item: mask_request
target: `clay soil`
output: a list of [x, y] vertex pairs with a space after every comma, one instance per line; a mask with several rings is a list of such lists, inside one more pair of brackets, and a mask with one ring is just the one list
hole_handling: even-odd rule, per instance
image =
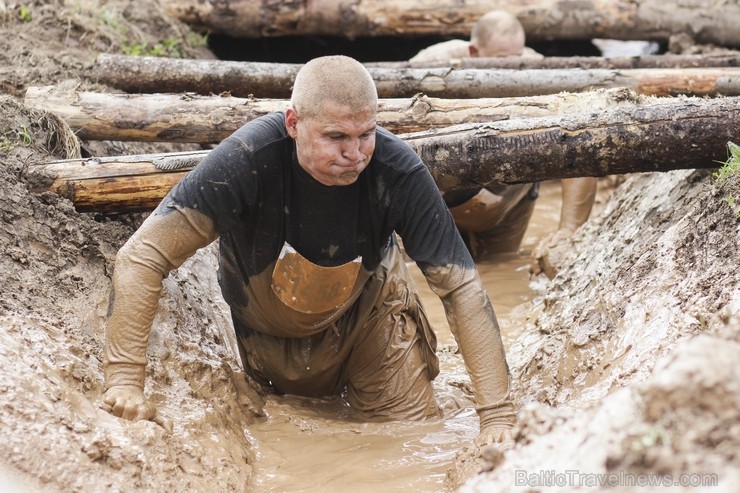
[[[185, 149], [169, 145], [111, 142], [79, 142], [64, 123], [51, 114], [22, 105], [25, 88], [69, 81], [88, 90], [113, 91], [88, 78], [98, 52], [124, 53], [138, 46], [187, 57], [213, 57], [183, 25], [167, 16], [154, 0], [14, 3], [0, 0], [0, 367], [0, 492], [252, 491], [253, 445], [244, 431], [260, 417], [262, 397], [249, 386], [234, 355], [228, 315], [218, 294], [212, 246], [202, 251], [167, 278], [150, 342], [146, 392], [175, 425], [172, 434], [152, 422], [127, 423], [98, 409], [103, 383], [101, 359], [111, 274], [116, 252], [140, 223], [142, 215], [107, 216], [77, 213], [69, 202], [51, 193], [35, 194], [28, 192], [29, 169], [37, 164], [80, 155], [111, 155]], [[502, 455], [489, 450], [480, 457], [472, 446], [464, 446], [448, 476], [448, 488], [461, 491], [655, 491], [636, 482], [661, 480], [660, 491], [735, 491], [740, 481], [740, 260], [740, 210], [726, 197], [740, 194], [737, 176], [721, 184], [707, 170], [628, 176], [601, 213], [551, 255], [557, 274], [547, 285], [544, 296], [529, 305], [521, 333], [508, 350], [516, 400], [521, 409], [515, 447]]]

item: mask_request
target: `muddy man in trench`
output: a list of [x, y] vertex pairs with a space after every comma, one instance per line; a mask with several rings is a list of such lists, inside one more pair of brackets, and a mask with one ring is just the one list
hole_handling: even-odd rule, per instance
[[[477, 260], [504, 253], [515, 252], [519, 249], [533, 212], [538, 189], [538, 183], [524, 183], [512, 185], [503, 184], [480, 188], [444, 192], [444, 198], [473, 256]], [[484, 57], [517, 56], [525, 58], [544, 58], [541, 54], [525, 46], [526, 35], [522, 25], [514, 15], [500, 10], [494, 10], [480, 17], [473, 26], [470, 41], [450, 40], [426, 48], [409, 60], [415, 63], [449, 60], [462, 57]], [[597, 189], [597, 179], [590, 177], [561, 179], [562, 199], [559, 227], [553, 234], [542, 240], [533, 253], [533, 271], [539, 272], [541, 259], [547, 248], [554, 246], [561, 239], [569, 236], [588, 219], [594, 203]]]
[[343, 395], [360, 418], [421, 420], [440, 415], [431, 383], [439, 371], [435, 338], [394, 235], [402, 237], [406, 252], [419, 266], [432, 289], [440, 298], [472, 380], [480, 423], [479, 444], [509, 442], [516, 414], [510, 395], [510, 379], [497, 320], [474, 263], [426, 166], [405, 142], [376, 124], [377, 94], [373, 80], [362, 64], [346, 56], [327, 56], [309, 61], [297, 73], [289, 109], [248, 122], [225, 140], [175, 186], [118, 253], [115, 266], [111, 314], [108, 320], [104, 363], [106, 391], [101, 406], [122, 418], [162, 420], [143, 393], [148, 335], [157, 306], [163, 278], [201, 248], [219, 238], [219, 284], [232, 313], [243, 368], [251, 377], [280, 393], [319, 397]]

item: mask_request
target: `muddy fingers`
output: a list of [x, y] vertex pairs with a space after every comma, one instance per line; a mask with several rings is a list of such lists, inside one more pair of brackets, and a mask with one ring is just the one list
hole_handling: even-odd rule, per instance
[[127, 385], [121, 385], [119, 386], [113, 386], [107, 390], [99, 406], [102, 409], [118, 417], [133, 421], [145, 420], [149, 420], [160, 425], [168, 432], [172, 432], [173, 426], [171, 420], [163, 417], [158, 411], [154, 405], [148, 402], [141, 389], [135, 386]]
[[166, 431], [171, 434], [173, 430], [173, 421], [170, 419], [165, 417], [157, 410], [155, 410], [155, 414], [149, 419], [159, 425]]

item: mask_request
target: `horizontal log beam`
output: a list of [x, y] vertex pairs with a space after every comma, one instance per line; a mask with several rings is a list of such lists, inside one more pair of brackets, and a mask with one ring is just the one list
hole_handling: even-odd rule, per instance
[[364, 64], [369, 68], [384, 68], [391, 69], [414, 68], [495, 69], [510, 69], [514, 70], [535, 69], [633, 69], [731, 67], [740, 67], [740, 52], [734, 53], [710, 54], [671, 54], [604, 57], [594, 56], [549, 56], [540, 58], [536, 57], [507, 56], [503, 57], [469, 57], [453, 59], [449, 61], [424, 61], [414, 62], [406, 61], [368, 62]]
[[[695, 98], [608, 110], [597, 114], [578, 113], [572, 115], [510, 120], [485, 124], [473, 124], [402, 135], [403, 139], [421, 156], [441, 190], [477, 187], [497, 183], [533, 182], [554, 179], [692, 168], [710, 168], [726, 158], [727, 142], [740, 136], [740, 97], [710, 99]], [[70, 199], [78, 210], [112, 213], [151, 209], [185, 173], [199, 162], [209, 151], [200, 152], [58, 161], [29, 168], [33, 192], [52, 191]]]
[[[228, 96], [202, 96], [190, 94], [121, 94], [85, 92], [54, 86], [32, 87], [27, 88], [24, 103], [28, 106], [53, 112], [62, 117], [81, 140], [105, 140], [196, 143], [206, 144], [219, 142], [248, 121], [271, 112], [284, 110], [290, 103], [286, 100], [239, 98]], [[466, 123], [479, 123], [515, 118], [536, 117], [580, 111], [597, 111], [621, 105], [644, 103], [650, 99], [625, 89], [612, 89], [579, 93], [567, 93], [519, 98], [440, 99], [421, 96], [405, 99], [380, 99], [377, 123], [396, 133], [406, 133]]]
[[350, 2], [331, 0], [318, 0], [299, 2], [288, 0], [255, 1], [251, 0], [222, 0], [218, 2], [197, 0], [161, 0], [169, 13], [197, 30], [244, 38], [261, 38], [273, 36], [337, 36], [352, 39], [363, 36], [430, 36], [468, 37], [475, 20], [490, 10], [506, 10], [519, 18], [530, 41], [547, 41], [567, 39], [588, 40], [596, 38], [667, 41], [671, 34], [687, 33], [699, 42], [730, 46], [740, 46], [740, 6], [736, 0], [684, 0], [677, 2], [662, 0], [592, 0], [575, 2], [570, 0], [469, 0], [462, 2], [458, 0], [354, 0]]
[[[676, 69], [533, 69], [529, 70], [493, 69], [414, 68], [402, 69], [368, 68], [381, 98], [395, 98], [412, 97], [420, 92], [431, 97], [455, 99], [472, 98], [522, 97], [567, 92], [579, 92], [602, 88], [626, 87], [643, 94], [670, 96], [682, 94], [699, 96], [740, 95], [740, 68], [709, 67]], [[238, 97], [289, 98], [293, 80], [301, 64], [292, 64], [181, 59], [157, 57], [133, 57], [121, 55], [101, 54], [97, 59], [94, 70], [96, 81], [133, 93], [192, 92], [204, 95], [226, 93]]]

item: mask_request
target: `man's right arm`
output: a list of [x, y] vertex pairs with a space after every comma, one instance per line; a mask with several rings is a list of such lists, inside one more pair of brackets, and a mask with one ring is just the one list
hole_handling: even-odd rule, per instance
[[530, 273], [537, 274], [544, 272], [550, 279], [556, 275], [556, 269], [552, 261], [553, 252], [561, 241], [573, 235], [576, 230], [588, 220], [594, 204], [597, 191], [598, 180], [594, 177], [580, 177], [561, 180], [562, 198], [560, 221], [558, 229], [540, 241], [532, 252], [532, 261], [530, 267]]
[[105, 385], [106, 390], [101, 407], [117, 416], [132, 420], [149, 419], [160, 422], [155, 409], [143, 396], [144, 378], [149, 331], [157, 308], [163, 280], [171, 270], [178, 267], [199, 249], [211, 243], [217, 236], [213, 223], [208, 217], [192, 209], [176, 208], [161, 205], [146, 220], [120, 250], [116, 258], [106, 338], [104, 359]]
[[579, 177], [581, 178], [561, 179], [562, 195], [562, 202], [559, 229], [568, 234], [572, 234], [583, 224], [588, 220], [595, 201], [598, 181], [596, 177]]

